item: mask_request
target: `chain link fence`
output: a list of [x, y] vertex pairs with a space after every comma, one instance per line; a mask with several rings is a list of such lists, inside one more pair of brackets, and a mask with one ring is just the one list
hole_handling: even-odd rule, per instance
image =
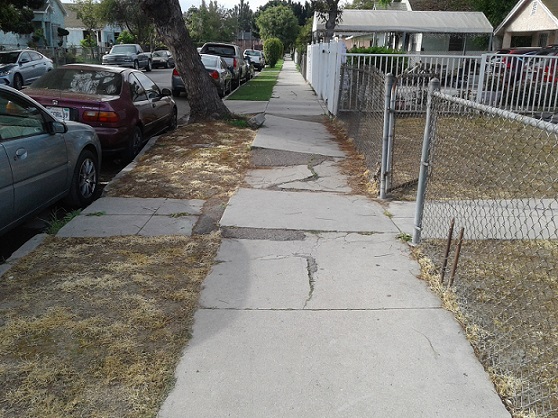
[[384, 124], [385, 100], [385, 75], [375, 67], [370, 65], [359, 66], [349, 63], [342, 66], [341, 71], [341, 88], [337, 118], [343, 122], [348, 134], [354, 141], [356, 147], [364, 156], [371, 180], [379, 187], [380, 170], [382, 157], [382, 145]]
[[[429, 117], [430, 146], [425, 148], [423, 159], [428, 164], [423, 171], [427, 176], [422, 220], [420, 248], [440, 270], [446, 265], [457, 265], [447, 281], [455, 292], [458, 305], [466, 320], [476, 352], [491, 376], [506, 405], [515, 417], [558, 417], [558, 126], [545, 122], [434, 92]], [[449, 234], [452, 219], [461, 239]]]

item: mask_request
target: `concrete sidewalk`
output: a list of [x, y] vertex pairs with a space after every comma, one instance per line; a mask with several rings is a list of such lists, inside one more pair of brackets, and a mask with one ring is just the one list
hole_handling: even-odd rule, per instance
[[[205, 281], [191, 339], [176, 370], [176, 385], [160, 409], [159, 418], [184, 417], [468, 417], [510, 417], [452, 314], [443, 309], [439, 300], [418, 277], [419, 267], [406, 244], [395, 238], [400, 231], [412, 232], [411, 206], [393, 204], [388, 210], [396, 215], [389, 218], [380, 203], [352, 193], [337, 164], [346, 156], [321, 123], [325, 109], [290, 60], [286, 61], [270, 102], [251, 103], [226, 101], [231, 111], [239, 113], [265, 109], [266, 121], [253, 142], [253, 162], [256, 167], [247, 174], [244, 185], [231, 199], [219, 223], [224, 237], [215, 265]], [[201, 213], [203, 201], [164, 199], [124, 199], [101, 198], [60, 230], [59, 236], [85, 236], [190, 234]], [[188, 214], [178, 219], [172, 213]]]
[[[290, 60], [285, 62], [272, 98], [266, 108], [266, 121], [253, 142], [254, 163], [262, 167], [249, 172], [242, 187], [232, 198], [220, 222], [224, 237], [217, 262], [205, 282], [191, 340], [177, 369], [175, 387], [160, 410], [160, 418], [185, 417], [510, 417], [452, 314], [442, 309], [439, 300], [418, 277], [419, 268], [406, 245], [395, 238], [400, 229], [377, 202], [352, 194], [337, 165], [345, 156], [319, 121], [325, 109]], [[394, 218], [404, 220], [403, 230], [408, 229], [408, 215]]]

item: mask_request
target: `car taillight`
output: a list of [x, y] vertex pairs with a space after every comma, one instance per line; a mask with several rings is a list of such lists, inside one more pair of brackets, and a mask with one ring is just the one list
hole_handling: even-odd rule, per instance
[[219, 78], [219, 73], [215, 70], [211, 72], [210, 75], [212, 78], [218, 80]]
[[81, 119], [85, 122], [92, 122], [111, 123], [119, 122], [120, 118], [116, 112], [98, 111], [89, 110], [84, 112]]
[[175, 76], [179, 76], [179, 72], [177, 71], [176, 66], [173, 70], [172, 75]]
[[233, 58], [233, 68], [237, 68], [238, 62], [237, 64], [237, 59], [235, 58]]

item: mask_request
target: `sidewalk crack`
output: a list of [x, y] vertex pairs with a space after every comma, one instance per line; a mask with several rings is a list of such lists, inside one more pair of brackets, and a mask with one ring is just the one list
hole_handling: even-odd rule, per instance
[[309, 288], [308, 295], [306, 299], [302, 309], [305, 309], [307, 305], [310, 301], [312, 299], [315, 287], [315, 274], [318, 270], [317, 263], [314, 257], [307, 255], [296, 254], [296, 256], [306, 259], [306, 265]]

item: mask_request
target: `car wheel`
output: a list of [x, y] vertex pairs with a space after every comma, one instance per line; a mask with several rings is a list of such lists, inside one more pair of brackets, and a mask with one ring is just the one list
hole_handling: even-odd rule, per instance
[[133, 68], [137, 70], [139, 69], [139, 63], [136, 59], [136, 61], [134, 61]]
[[94, 196], [98, 186], [98, 171], [98, 159], [92, 151], [84, 150], [80, 155], [74, 170], [70, 191], [66, 201], [70, 206], [77, 207], [84, 207], [88, 205], [94, 200]]
[[179, 97], [180, 95], [180, 90], [177, 89], [173, 89], [172, 92], [172, 96], [175, 97]]
[[148, 60], [148, 63], [145, 69], [146, 72], [150, 72], [152, 69], [152, 67], [151, 60]]
[[175, 130], [178, 124], [177, 110], [175, 107], [173, 110], [173, 114], [170, 121], [168, 126], [167, 131], [171, 131]]
[[143, 141], [143, 137], [141, 129], [139, 126], [136, 126], [129, 140], [128, 145], [124, 153], [123, 157], [126, 162], [131, 162], [139, 152]]
[[13, 87], [18, 90], [21, 90], [23, 86], [23, 79], [21, 75], [22, 74], [17, 73], [14, 75], [13, 82]]

